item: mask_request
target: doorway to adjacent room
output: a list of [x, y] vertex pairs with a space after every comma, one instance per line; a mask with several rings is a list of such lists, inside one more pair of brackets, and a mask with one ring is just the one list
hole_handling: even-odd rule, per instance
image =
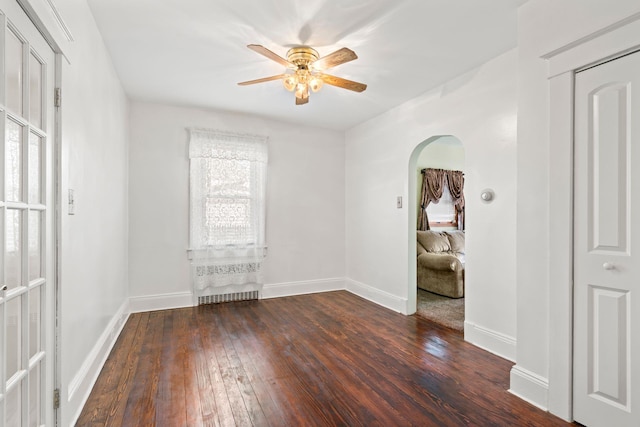
[[416, 191], [411, 197], [415, 197], [416, 222], [414, 222], [416, 241], [416, 279], [410, 292], [416, 292], [416, 314], [431, 321], [461, 332], [464, 326], [464, 282], [465, 268], [464, 183], [465, 151], [461, 141], [453, 136], [437, 136], [424, 141], [413, 151], [410, 171], [415, 173]]

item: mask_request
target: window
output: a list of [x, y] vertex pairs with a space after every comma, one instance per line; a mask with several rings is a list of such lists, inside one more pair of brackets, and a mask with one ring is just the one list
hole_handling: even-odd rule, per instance
[[261, 283], [260, 269], [265, 247], [265, 194], [267, 155], [266, 137], [197, 129], [191, 129], [189, 146], [190, 166], [190, 241], [192, 265], [194, 269], [194, 286], [198, 291], [210, 287]]
[[209, 158], [203, 158], [202, 166], [206, 175], [204, 182], [208, 187], [204, 192], [202, 203], [203, 209], [203, 228], [202, 243], [206, 246], [231, 245], [249, 245], [257, 243], [256, 226], [253, 220], [257, 206], [257, 196], [251, 184], [252, 163], [248, 160]]
[[429, 220], [430, 229], [445, 228], [457, 228], [457, 213], [453, 199], [450, 193], [447, 180], [445, 178], [442, 196], [439, 201], [430, 203], [427, 208], [427, 213]]
[[418, 226], [418, 230], [429, 230], [431, 226], [453, 228], [464, 230], [464, 208], [465, 204], [464, 195], [464, 175], [461, 171], [426, 168], [421, 170], [423, 176], [420, 200], [421, 211], [419, 211]]

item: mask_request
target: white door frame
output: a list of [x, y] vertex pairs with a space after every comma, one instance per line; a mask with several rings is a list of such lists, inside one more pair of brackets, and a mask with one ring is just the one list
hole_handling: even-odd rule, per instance
[[574, 86], [575, 72], [616, 58], [640, 49], [640, 12], [547, 54], [541, 58], [548, 60], [548, 74], [550, 87], [549, 112], [550, 141], [549, 174], [555, 184], [549, 188], [549, 211], [554, 219], [549, 228], [549, 339], [548, 410], [554, 414], [569, 420], [573, 419], [572, 399], [573, 395], [573, 235], [573, 184], [574, 108]]

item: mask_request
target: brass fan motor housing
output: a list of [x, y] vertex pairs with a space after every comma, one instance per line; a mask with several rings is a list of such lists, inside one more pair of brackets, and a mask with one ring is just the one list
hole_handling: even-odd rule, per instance
[[303, 67], [306, 69], [310, 63], [314, 62], [319, 59], [318, 52], [312, 48], [305, 46], [291, 48], [287, 53], [287, 60], [292, 63], [299, 67]]

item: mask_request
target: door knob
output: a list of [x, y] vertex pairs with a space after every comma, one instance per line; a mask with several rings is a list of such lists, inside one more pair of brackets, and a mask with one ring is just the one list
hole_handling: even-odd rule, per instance
[[2, 285], [4, 286], [0, 287], [0, 291], [6, 291], [7, 289], [7, 285]]
[[603, 269], [606, 270], [615, 270], [615, 265], [613, 263], [605, 262], [603, 265]]

